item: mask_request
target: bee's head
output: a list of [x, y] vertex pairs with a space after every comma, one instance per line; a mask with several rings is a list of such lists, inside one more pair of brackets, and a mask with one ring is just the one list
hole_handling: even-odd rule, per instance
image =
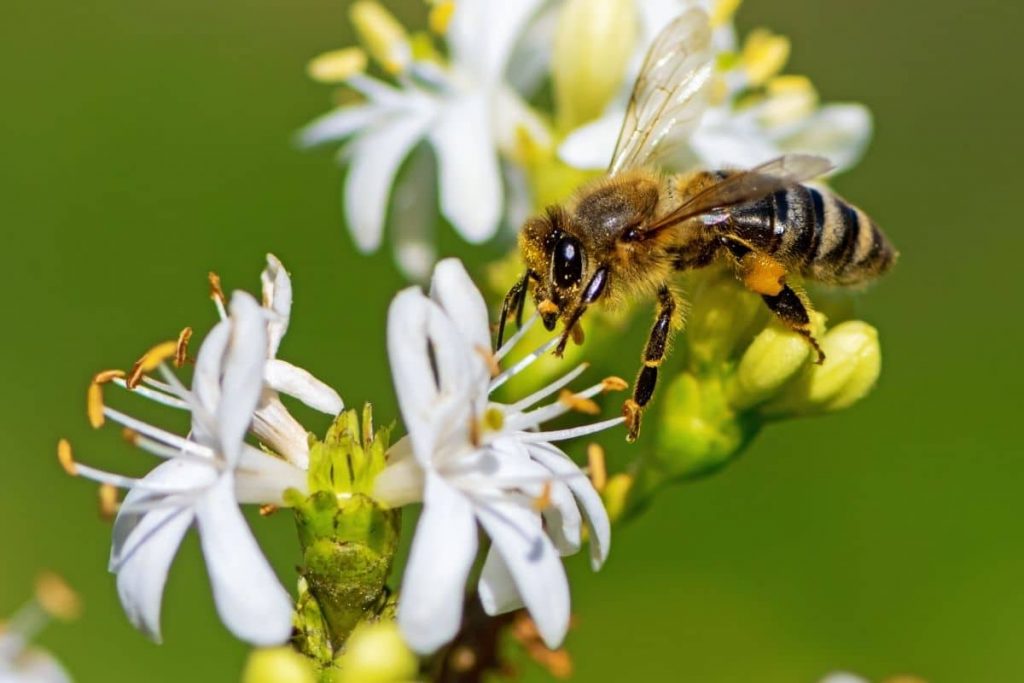
[[580, 296], [588, 263], [587, 255], [582, 242], [567, 214], [560, 207], [550, 207], [543, 216], [533, 218], [527, 222], [520, 234], [520, 247], [528, 268], [538, 276], [533, 291], [535, 304], [546, 329], [553, 330], [557, 322]]

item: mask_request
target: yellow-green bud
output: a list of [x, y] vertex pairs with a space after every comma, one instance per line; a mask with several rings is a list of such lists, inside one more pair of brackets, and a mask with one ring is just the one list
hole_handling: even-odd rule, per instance
[[693, 363], [698, 367], [720, 363], [732, 357], [738, 344], [752, 336], [756, 327], [767, 317], [763, 303], [759, 297], [743, 289], [731, 272], [723, 270], [701, 279], [693, 294], [691, 311], [687, 317], [685, 340], [691, 351]]
[[558, 123], [563, 131], [568, 131], [600, 116], [621, 85], [632, 53], [637, 33], [637, 19], [633, 0], [568, 0], [561, 11], [554, 47], [553, 74]]
[[315, 683], [316, 677], [314, 670], [307, 659], [289, 647], [284, 646], [274, 648], [258, 649], [251, 652], [242, 674], [242, 683]]
[[810, 346], [802, 336], [777, 324], [771, 324], [758, 334], [742, 356], [733, 381], [730, 398], [734, 408], [744, 410], [766, 400], [775, 394], [781, 387], [794, 378], [807, 363], [811, 352]]
[[860, 321], [847, 321], [830, 330], [821, 341], [822, 349], [826, 356], [825, 364], [809, 366], [799, 378], [787, 386], [777, 398], [770, 401], [762, 407], [762, 413], [771, 416], [814, 414], [844, 409], [864, 397], [873, 387], [880, 373], [881, 365], [881, 354], [877, 331], [872, 326]]
[[395, 623], [387, 621], [370, 624], [363, 624], [354, 631], [348, 641], [344, 652], [337, 661], [338, 670], [334, 677], [335, 683], [410, 683], [415, 679], [418, 669], [418, 660], [405, 643]]
[[358, 0], [350, 7], [350, 19], [368, 52], [389, 73], [399, 73], [407, 67], [411, 58], [412, 48], [407, 32], [401, 24], [385, 7], [371, 0]]

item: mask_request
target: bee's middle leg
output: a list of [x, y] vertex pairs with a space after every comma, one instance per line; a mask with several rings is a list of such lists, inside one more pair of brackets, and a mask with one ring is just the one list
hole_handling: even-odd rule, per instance
[[658, 313], [648, 338], [643, 357], [643, 364], [636, 378], [632, 397], [624, 403], [623, 410], [627, 427], [627, 441], [634, 442], [639, 434], [642, 412], [652, 397], [656, 386], [659, 368], [665, 357], [676, 311], [678, 307], [675, 296], [667, 286], [663, 286], [658, 292], [659, 306]]

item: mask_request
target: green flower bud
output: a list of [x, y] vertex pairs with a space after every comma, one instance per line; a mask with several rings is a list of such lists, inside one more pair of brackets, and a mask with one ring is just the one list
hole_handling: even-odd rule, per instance
[[299, 653], [286, 646], [272, 648], [258, 649], [251, 652], [242, 674], [242, 683], [315, 683], [316, 675], [309, 661]]
[[418, 660], [405, 643], [395, 623], [390, 621], [362, 625], [353, 632], [346, 646], [345, 651], [337, 661], [338, 669], [334, 677], [335, 683], [411, 683], [415, 678], [418, 671]]
[[723, 269], [700, 280], [692, 295], [692, 307], [686, 321], [685, 340], [691, 353], [691, 368], [702, 368], [720, 364], [733, 356], [740, 344], [750, 339], [767, 315], [760, 297], [747, 292], [736, 280], [732, 273]]
[[820, 341], [827, 360], [821, 365], [812, 365], [806, 368], [801, 376], [785, 388], [779, 396], [761, 407], [762, 414], [772, 417], [781, 417], [789, 415], [811, 415], [843, 409], [862, 399], [873, 387], [881, 371], [881, 354], [877, 331], [872, 326], [860, 321], [847, 321], [835, 327]]
[[621, 86], [637, 35], [637, 20], [633, 0], [568, 0], [561, 12], [554, 47], [553, 74], [558, 121], [561, 131], [569, 131], [582, 124], [600, 117], [606, 106]]
[[[772, 323], [757, 335], [742, 356], [732, 382], [730, 396], [732, 405], [738, 410], [745, 410], [770, 398], [797, 375], [808, 364], [812, 349], [805, 338], [777, 323]], [[818, 322], [823, 323], [823, 316], [815, 313]], [[817, 329], [823, 329], [823, 324], [817, 324]]]

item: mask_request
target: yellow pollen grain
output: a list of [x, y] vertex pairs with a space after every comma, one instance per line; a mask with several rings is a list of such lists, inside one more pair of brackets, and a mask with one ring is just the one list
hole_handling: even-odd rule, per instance
[[66, 473], [72, 476], [77, 476], [78, 473], [77, 466], [73, 458], [72, 448], [70, 443], [66, 438], [61, 438], [58, 443], [57, 452], [58, 460]]
[[327, 52], [313, 58], [307, 65], [307, 73], [310, 78], [318, 82], [331, 84], [344, 82], [354, 76], [363, 73], [367, 66], [368, 59], [366, 53], [358, 47], [350, 47]]
[[542, 512], [550, 506], [552, 498], [551, 499], [552, 485], [550, 481], [545, 481], [541, 493], [533, 500], [532, 505], [533, 509], [538, 512]]
[[558, 399], [560, 403], [575, 411], [590, 415], [596, 415], [600, 413], [600, 408], [597, 403], [590, 399], [582, 397], [567, 389], [563, 389], [560, 393]]
[[185, 327], [179, 334], [176, 344], [176, 348], [174, 358], [174, 366], [179, 369], [184, 365], [187, 359], [187, 354], [188, 346], [194, 330], [190, 327]]
[[40, 574], [36, 579], [35, 588], [36, 598], [41, 607], [52, 617], [63, 620], [71, 620], [77, 618], [81, 613], [82, 609], [79, 597], [61, 577], [55, 573], [47, 571]]
[[588, 468], [590, 478], [595, 490], [602, 493], [607, 483], [607, 473], [604, 449], [598, 443], [590, 443], [587, 448]]
[[559, 310], [558, 306], [548, 299], [545, 299], [538, 304], [537, 309], [540, 314], [544, 315], [553, 314], [557, 314]]
[[126, 384], [129, 389], [133, 389], [140, 384], [144, 375], [152, 371], [165, 361], [177, 357], [179, 346], [178, 340], [173, 340], [160, 343], [153, 347], [135, 362], [128, 374]]
[[221, 280], [218, 274], [212, 271], [208, 273], [208, 279], [210, 286], [210, 295], [212, 299], [219, 301], [223, 304], [226, 304], [226, 298], [221, 285]]
[[105, 421], [102, 385], [94, 381], [89, 386], [87, 392], [87, 414], [90, 425], [96, 429], [102, 427]]
[[100, 517], [105, 521], [111, 521], [116, 515], [120, 507], [117, 488], [110, 484], [104, 483], [99, 486], [98, 491], [98, 506]]
[[625, 380], [616, 376], [611, 376], [604, 378], [601, 382], [603, 392], [622, 391], [628, 389], [629, 383]]
[[495, 377], [500, 374], [501, 370], [498, 360], [490, 349], [482, 346], [474, 347], [475, 352], [483, 358], [488, 367], [491, 377]]
[[439, 0], [433, 4], [429, 13], [428, 20], [428, 24], [431, 31], [436, 34], [441, 35], [446, 33], [456, 7], [455, 0]]

